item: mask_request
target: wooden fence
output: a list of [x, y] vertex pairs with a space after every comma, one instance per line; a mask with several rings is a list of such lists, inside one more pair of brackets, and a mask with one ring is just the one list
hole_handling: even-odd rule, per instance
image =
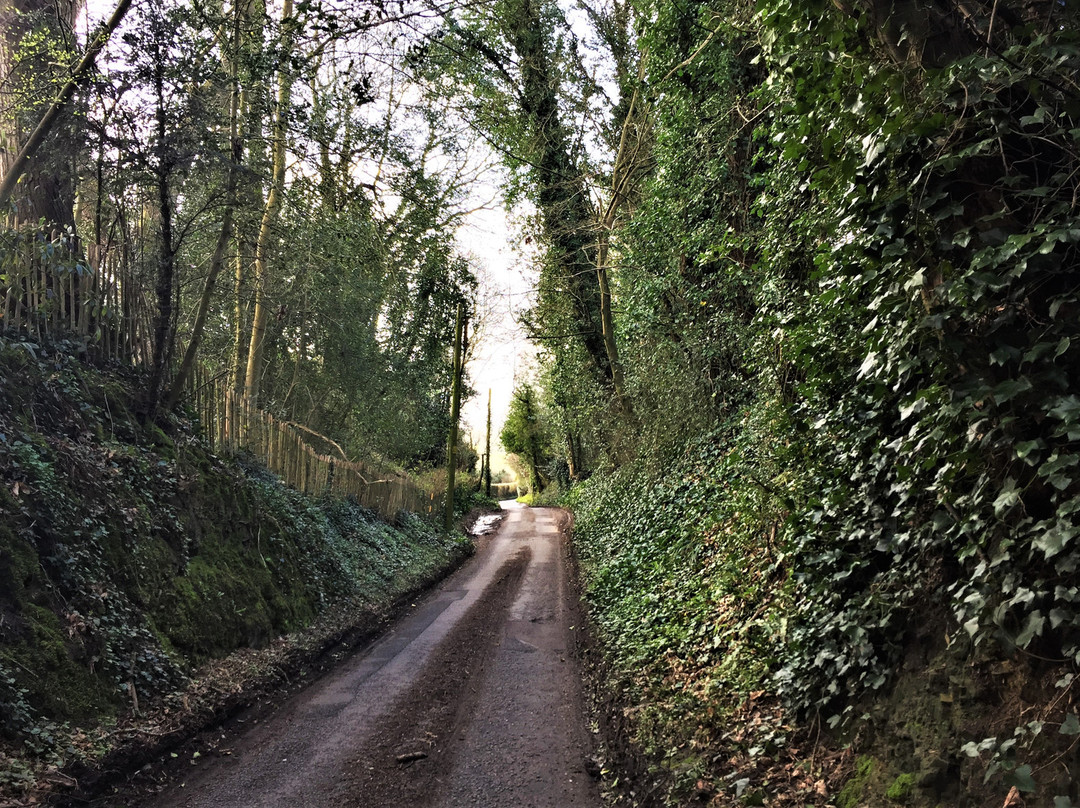
[[[34, 228], [20, 227], [0, 233], [0, 331], [16, 332], [40, 339], [81, 338], [90, 357], [124, 361], [140, 367], [150, 367], [152, 351], [152, 309], [142, 292], [144, 285], [118, 261], [110, 260], [105, 251], [89, 244], [83, 253], [71, 239], [53, 234], [47, 238]], [[350, 496], [387, 519], [394, 519], [402, 510], [430, 514], [441, 509], [442, 492], [427, 492], [408, 478], [341, 457], [320, 453], [304, 438], [305, 427], [278, 419], [257, 407], [199, 367], [189, 380], [187, 392], [198, 414], [203, 433], [214, 451], [249, 451], [288, 484], [308, 494]]]
[[247, 451], [264, 461], [268, 468], [296, 489], [312, 495], [328, 494], [353, 497], [362, 505], [391, 520], [402, 511], [430, 514], [441, 508], [442, 495], [426, 491], [406, 477], [362, 463], [318, 452], [305, 437], [305, 427], [282, 420], [254, 406], [248, 398], [236, 394], [223, 380], [210, 376], [204, 369], [197, 369], [189, 385], [192, 402], [198, 415], [204, 435], [214, 451]]
[[152, 308], [143, 291], [144, 286], [116, 250], [109, 251], [98, 245], [78, 245], [73, 237], [26, 226], [17, 226], [0, 234], [0, 328], [44, 339], [73, 336], [83, 339], [87, 352], [97, 358], [127, 361], [137, 365], [149, 365], [152, 347]]

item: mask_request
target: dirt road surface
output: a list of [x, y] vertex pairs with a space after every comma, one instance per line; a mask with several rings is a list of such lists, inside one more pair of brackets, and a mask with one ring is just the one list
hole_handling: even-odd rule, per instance
[[389, 808], [427, 806], [434, 808], [588, 808], [601, 805], [596, 784], [584, 770], [591, 747], [583, 713], [579, 671], [573, 652], [576, 611], [568, 590], [565, 535], [559, 530], [559, 511], [504, 504], [509, 514], [496, 536], [481, 541], [476, 555], [371, 647], [346, 660], [338, 670], [284, 704], [279, 710], [238, 739], [227, 754], [194, 760], [183, 778], [146, 805], [155, 808]]

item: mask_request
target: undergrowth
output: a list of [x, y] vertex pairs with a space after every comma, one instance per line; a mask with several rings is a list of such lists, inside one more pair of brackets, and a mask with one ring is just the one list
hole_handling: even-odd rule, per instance
[[294, 491], [253, 462], [226, 460], [209, 453], [186, 422], [175, 421], [169, 432], [141, 424], [128, 412], [129, 382], [119, 368], [106, 372], [85, 366], [63, 346], [44, 346], [17, 339], [0, 341], [0, 744], [7, 749], [0, 785], [15, 786], [29, 777], [28, 761], [58, 761], [70, 752], [68, 741], [79, 728], [111, 721], [183, 686], [195, 666], [243, 647], [262, 647], [280, 635], [304, 628], [332, 607], [379, 611], [450, 564], [469, 548], [465, 539], [442, 534], [418, 516], [402, 514], [392, 526], [349, 500], [314, 500]]
[[[658, 476], [646, 463], [628, 465], [574, 487], [567, 498], [575, 514], [574, 539], [590, 615], [614, 672], [612, 683], [633, 716], [633, 740], [653, 762], [673, 805], [694, 795], [716, 767], [712, 758], [731, 728], [729, 719], [751, 693], [759, 690], [776, 665], [776, 652], [785, 631], [787, 565], [779, 540], [793, 488], [782, 459], [788, 448], [779, 443], [766, 457], [756, 439], [766, 427], [777, 428], [778, 410], [768, 407], [741, 411], [730, 423], [686, 445]], [[751, 749], [758, 741], [782, 745], [785, 731], [781, 725], [758, 714], [762, 732], [733, 742]]]
[[[963, 16], [970, 28], [935, 57], [913, 45], [915, 32], [900, 25], [895, 42], [861, 7], [775, 0], [739, 22], [737, 5], [685, 4], [699, 14], [693, 47], [685, 12], [671, 10], [671, 32], [653, 26], [663, 77], [680, 59], [687, 70], [657, 97], [657, 169], [624, 236], [628, 243], [619, 275], [620, 334], [644, 461], [592, 478], [572, 495], [591, 608], [617, 670], [626, 682], [637, 738], [661, 760], [694, 759], [681, 745], [707, 711], [762, 689], [781, 700], [786, 719], [870, 761], [847, 760], [850, 789], [825, 779], [815, 805], [843, 795], [849, 805], [886, 804], [888, 792], [912, 805], [983, 804], [1072, 805], [1078, 798], [1076, 674], [1080, 662], [1080, 399], [1075, 385], [1080, 362], [1077, 205], [1080, 198], [1080, 110], [1074, 78], [1080, 68], [1080, 38], [1073, 9], [1049, 3], [1039, 19], [1002, 21], [997, 3]], [[663, 468], [649, 455], [697, 431], [708, 417], [724, 423]], [[685, 700], [697, 680], [724, 682], [716, 697]], [[687, 798], [698, 783], [680, 774], [678, 797]], [[728, 658], [742, 675], [720, 675]], [[622, 411], [616, 429], [634, 422]]]

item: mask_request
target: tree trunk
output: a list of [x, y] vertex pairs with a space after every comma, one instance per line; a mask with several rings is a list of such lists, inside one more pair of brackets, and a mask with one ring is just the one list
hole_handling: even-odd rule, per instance
[[235, 7], [234, 18], [229, 96], [229, 127], [230, 161], [227, 174], [225, 192], [225, 207], [221, 228], [194, 319], [191, 336], [179, 369], [172, 382], [165, 398], [164, 409], [169, 411], [175, 408], [194, 366], [216, 282], [226, 262], [228, 247], [232, 235], [234, 216], [238, 202], [237, 191], [240, 163], [243, 156], [243, 144], [239, 134], [239, 115], [240, 93], [238, 66], [241, 20], [240, 7]]
[[[78, 86], [86, 79], [96, 57], [128, 11], [132, 0], [120, 0], [112, 15], [91, 41], [72, 73], [13, 159], [4, 161], [4, 175], [0, 185], [0, 211], [8, 207], [17, 184], [46, 139], [54, 130], [73, 97]], [[27, 197], [31, 200], [30, 210], [19, 212], [33, 220], [39, 218], [62, 225], [74, 225], [74, 188], [72, 178], [57, 173], [51, 176], [39, 175], [36, 183], [27, 183], [38, 192]], [[3, 21], [8, 39], [5, 57], [8, 80], [13, 72], [10, 50], [14, 44], [11, 40], [20, 27], [11, 24], [10, 14], [3, 14]], [[77, 8], [76, 4], [64, 5], [71, 12], [71, 19], [61, 19], [60, 23], [70, 30]], [[5, 137], [11, 146], [17, 138]]]
[[250, 300], [246, 290], [248, 275], [254, 260], [253, 246], [256, 237], [248, 214], [263, 208], [260, 184], [254, 178], [260, 168], [257, 156], [263, 154], [253, 146], [262, 143], [261, 97], [266, 84], [251, 72], [250, 62], [263, 45], [264, 4], [255, 0], [235, 0], [240, 40], [233, 57], [239, 82], [238, 113], [238, 136], [246, 151], [238, 164], [247, 163], [248, 171], [238, 173], [236, 214], [233, 229], [235, 235], [232, 300], [233, 304], [232, 331], [232, 347], [229, 366], [230, 388], [238, 398], [243, 394], [247, 359], [246, 349], [249, 333]]
[[[0, 168], [4, 189], [0, 214], [14, 213], [19, 220], [33, 222], [44, 219], [48, 226], [65, 229], [74, 225], [74, 171], [72, 160], [78, 150], [73, 143], [59, 144], [43, 152], [39, 143], [26, 147], [35, 132], [41, 141], [51, 132], [59, 137], [69, 120], [67, 99], [61, 104], [54, 103], [63, 93], [57, 68], [50, 55], [51, 45], [73, 42], [72, 29], [80, 8], [77, 4], [47, 0], [0, 0]], [[65, 80], [64, 88], [70, 84], [72, 93], [78, 84]], [[23, 48], [24, 37], [34, 43]], [[49, 119], [43, 128], [40, 124], [44, 118]]]
[[579, 463], [578, 461], [576, 443], [573, 433], [569, 427], [567, 427], [566, 434], [567, 463], [568, 467], [568, 475], [572, 481], [577, 479]]
[[278, 69], [278, 98], [271, 134], [271, 183], [260, 225], [255, 250], [255, 305], [248, 351], [245, 379], [245, 394], [257, 402], [260, 391], [264, 342], [268, 313], [267, 295], [269, 275], [269, 254], [274, 230], [278, 223], [284, 188], [287, 153], [287, 124], [294, 76], [290, 70], [287, 60], [295, 45], [298, 26], [293, 16], [293, 0], [284, 0], [280, 41], [281, 64]]
[[[551, 266], [541, 272], [540, 307], [545, 304], [545, 296], [553, 300], [561, 295], [567, 296], [583, 346], [601, 381], [609, 386], [612, 382], [612, 370], [600, 320], [601, 294], [596, 270], [596, 244], [592, 234], [595, 219], [583, 175], [572, 159], [565, 129], [559, 117], [558, 81], [550, 57], [550, 44], [537, 0], [515, 0], [507, 6], [507, 18], [514, 21], [509, 36], [520, 66], [522, 87], [520, 104], [528, 125], [534, 152], [534, 171], [544, 232], [549, 244]], [[542, 277], [555, 271], [557, 277]]]
[[488, 399], [485, 450], [486, 464], [484, 468], [483, 481], [485, 496], [490, 498], [491, 494], [491, 438], [492, 416], [492, 392], [489, 387], [489, 394]]
[[[160, 406], [160, 395], [171, 354], [174, 310], [175, 254], [172, 229], [173, 202], [171, 188], [173, 157], [169, 143], [165, 105], [164, 62], [167, 49], [158, 41], [154, 69], [156, 156], [155, 173], [160, 234], [157, 277], [155, 290], [156, 302], [152, 351], [151, 372], [145, 411], [151, 419], [157, 416]], [[166, 36], [163, 29], [157, 36]]]
[[452, 531], [454, 518], [454, 496], [457, 454], [458, 428], [460, 409], [465, 317], [463, 305], [459, 303], [457, 309], [454, 344], [451, 401], [451, 412], [447, 451], [447, 488], [445, 502], [444, 527], [447, 532]]
[[[609, 275], [610, 240], [620, 211], [629, 208], [631, 200], [635, 197], [637, 184], [645, 172], [646, 152], [643, 142], [647, 122], [641, 110], [639, 89], [635, 87], [626, 110], [621, 129], [619, 143], [613, 167], [611, 198], [599, 222], [596, 256], [597, 277], [600, 290], [600, 313], [604, 342], [611, 368], [611, 376], [618, 406], [627, 418], [632, 417], [631, 403], [625, 394], [624, 376], [619, 357], [615, 331]], [[638, 76], [639, 84], [643, 79], [644, 61], [640, 60]]]

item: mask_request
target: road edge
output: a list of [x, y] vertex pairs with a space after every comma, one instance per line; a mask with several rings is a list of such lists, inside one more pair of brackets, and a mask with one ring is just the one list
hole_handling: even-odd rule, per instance
[[[455, 554], [448, 565], [396, 597], [393, 602], [383, 609], [360, 609], [345, 623], [333, 623], [321, 632], [316, 628], [314, 638], [290, 646], [282, 658], [249, 679], [237, 682], [231, 691], [217, 693], [217, 698], [190, 711], [174, 729], [159, 735], [132, 729], [132, 735], [96, 762], [74, 761], [61, 770], [68, 789], [51, 793], [45, 804], [58, 808], [77, 808], [108, 803], [137, 806], [183, 774], [192, 759], [211, 753], [251, 722], [263, 720], [291, 698], [317, 682], [376, 641], [420, 599], [454, 573], [474, 554], [471, 543], [468, 550]], [[298, 632], [287, 639], [294, 640], [308, 632]], [[162, 711], [164, 705], [155, 705], [155, 710]]]

